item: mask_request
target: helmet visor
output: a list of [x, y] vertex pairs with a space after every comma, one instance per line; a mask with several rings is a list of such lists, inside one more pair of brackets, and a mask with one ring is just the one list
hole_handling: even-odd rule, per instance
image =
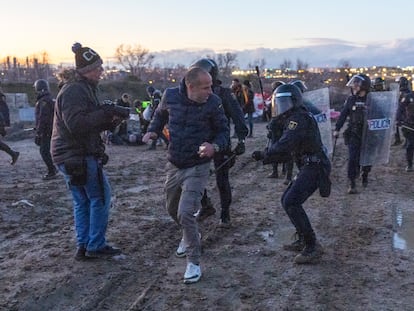
[[272, 100], [272, 106], [274, 113], [272, 111], [272, 116], [276, 116], [282, 114], [295, 106], [292, 100], [292, 93], [290, 92], [277, 93], [275, 92], [273, 97]]
[[351, 78], [346, 85], [347, 87], [351, 87], [355, 88], [356, 87], [360, 87], [361, 89], [363, 82], [363, 78], [357, 75]]

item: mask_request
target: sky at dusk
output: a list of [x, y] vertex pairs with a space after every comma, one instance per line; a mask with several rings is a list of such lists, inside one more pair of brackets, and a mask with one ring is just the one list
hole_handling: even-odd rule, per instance
[[137, 0], [75, 0], [67, 1], [45, 0], [41, 1], [23, 0], [14, 0], [2, 6], [2, 28], [0, 58], [7, 56], [16, 56], [22, 58], [47, 52], [51, 63], [73, 62], [72, 44], [77, 41], [96, 50], [104, 60], [114, 57], [116, 48], [122, 44], [139, 45], [153, 52], [181, 49], [192, 50], [208, 48], [220, 53], [260, 48], [280, 49], [322, 45], [346, 44], [353, 47], [363, 47], [371, 45], [391, 47], [401, 40], [414, 38], [414, 27], [410, 26], [410, 17], [414, 11], [414, 2], [409, 0], [400, 0], [394, 3], [365, 0], [329, 1], [307, 0], [285, 1], [274, 0], [238, 1], [210, 0], [206, 1], [188, 0], [173, 1], [169, 0], [153, 0], [149, 1]]

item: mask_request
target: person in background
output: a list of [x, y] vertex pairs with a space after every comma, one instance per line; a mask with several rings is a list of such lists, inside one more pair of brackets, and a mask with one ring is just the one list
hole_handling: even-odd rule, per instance
[[[0, 135], [4, 137], [5, 135], [6, 137], [7, 132], [5, 128], [10, 126], [10, 116], [9, 109], [6, 102], [6, 97], [0, 88]], [[19, 152], [13, 150], [5, 143], [0, 139], [0, 149], [10, 155], [11, 159], [10, 163], [13, 165], [15, 164], [20, 154]]]
[[112, 130], [124, 119], [129, 118], [129, 109], [111, 104], [102, 104], [98, 99], [98, 83], [104, 71], [102, 66], [103, 62], [101, 58], [92, 48], [82, 46], [79, 42], [71, 46], [75, 56], [76, 69], [66, 72], [56, 99], [55, 111], [51, 143], [51, 151], [53, 162], [63, 174], [72, 196], [77, 248], [75, 255], [75, 260], [83, 260], [93, 258], [109, 257], [120, 254], [121, 249], [108, 245], [106, 238], [111, 200], [111, 191], [108, 179], [103, 168], [108, 161], [108, 157], [105, 152], [105, 146], [100, 133], [106, 130]]
[[[199, 67], [204, 69], [211, 75], [213, 82], [213, 93], [217, 95], [221, 100], [227, 120], [226, 121], [230, 128], [230, 119], [234, 124], [236, 137], [238, 138], [238, 143], [234, 149], [231, 148], [231, 141], [229, 140], [226, 148], [214, 154], [214, 162], [216, 181], [219, 192], [221, 209], [220, 224], [225, 226], [230, 224], [230, 207], [232, 200], [232, 191], [229, 179], [229, 171], [236, 161], [236, 155], [242, 155], [245, 151], [245, 139], [248, 133], [247, 127], [245, 124], [244, 115], [239, 104], [231, 90], [222, 86], [221, 81], [217, 79], [218, 73], [218, 67], [216, 63], [213, 59], [204, 58], [195, 62], [191, 67]], [[207, 195], [207, 189], [203, 196], [201, 209], [197, 215], [197, 220], [202, 221], [207, 217], [215, 214], [215, 209], [210, 199]], [[177, 255], [185, 253], [185, 249], [177, 250]]]
[[366, 104], [367, 96], [371, 88], [371, 82], [369, 77], [364, 74], [355, 74], [346, 85], [347, 86], [352, 88], [352, 94], [347, 98], [336, 123], [333, 135], [335, 138], [339, 137], [339, 132], [348, 118], [348, 124], [347, 128], [344, 132], [344, 141], [348, 148], [348, 162], [347, 175], [349, 182], [348, 194], [355, 194], [358, 192], [356, 188], [356, 179], [362, 169], [362, 186], [367, 188], [368, 182], [368, 175], [371, 170], [371, 166], [364, 166], [360, 169], [360, 156], [362, 145], [363, 130], [366, 123], [366, 112], [367, 108]]
[[39, 147], [40, 154], [47, 168], [47, 173], [43, 176], [43, 180], [47, 180], [55, 178], [57, 174], [57, 169], [53, 163], [50, 151], [50, 147], [53, 125], [54, 110], [55, 100], [52, 98], [48, 81], [41, 79], [37, 79], [33, 85], [36, 95], [37, 93], [37, 100], [35, 106], [35, 129], [36, 131], [35, 142]]
[[208, 181], [211, 161], [215, 153], [228, 148], [229, 134], [229, 127], [220, 98], [212, 93], [212, 76], [202, 68], [194, 67], [189, 69], [178, 87], [167, 88], [142, 141], [147, 142], [151, 139], [157, 139], [167, 123], [169, 127], [170, 142], [168, 150], [166, 169], [167, 173], [165, 185], [166, 201], [166, 206], [169, 214], [182, 229], [182, 238], [180, 244], [186, 244], [187, 267], [184, 276], [184, 283], [191, 283], [198, 282], [202, 274], [200, 265], [201, 257], [201, 240], [195, 214], [201, 207], [201, 200]]
[[255, 112], [254, 99], [254, 92], [253, 92], [251, 84], [249, 80], [244, 80], [243, 82], [242, 89], [244, 101], [243, 112], [248, 115], [247, 116], [248, 123], [249, 127], [249, 133], [247, 137], [252, 138], [253, 136], [253, 113]]

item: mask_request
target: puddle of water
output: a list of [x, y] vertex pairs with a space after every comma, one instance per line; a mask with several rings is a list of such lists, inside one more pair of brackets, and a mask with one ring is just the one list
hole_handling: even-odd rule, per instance
[[394, 229], [393, 240], [393, 246], [395, 249], [408, 250], [406, 249], [414, 250], [414, 212], [412, 209], [412, 204], [409, 202], [399, 202], [393, 207], [394, 221], [393, 225]]

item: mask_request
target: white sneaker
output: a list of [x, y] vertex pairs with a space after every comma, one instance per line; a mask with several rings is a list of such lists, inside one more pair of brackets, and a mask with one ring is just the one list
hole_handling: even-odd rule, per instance
[[187, 245], [185, 243], [184, 238], [182, 238], [176, 251], [175, 254], [177, 257], [181, 258], [186, 256], [186, 251]]
[[200, 265], [192, 264], [194, 263], [189, 262], [187, 265], [186, 270], [184, 276], [184, 282], [185, 284], [189, 284], [193, 283], [198, 282], [202, 275]]
[[[182, 238], [177, 249], [175, 253], [176, 256], [180, 258], [185, 257], [186, 255], [187, 244], [185, 243], [184, 238]], [[199, 238], [201, 241], [201, 233], [199, 233]]]

